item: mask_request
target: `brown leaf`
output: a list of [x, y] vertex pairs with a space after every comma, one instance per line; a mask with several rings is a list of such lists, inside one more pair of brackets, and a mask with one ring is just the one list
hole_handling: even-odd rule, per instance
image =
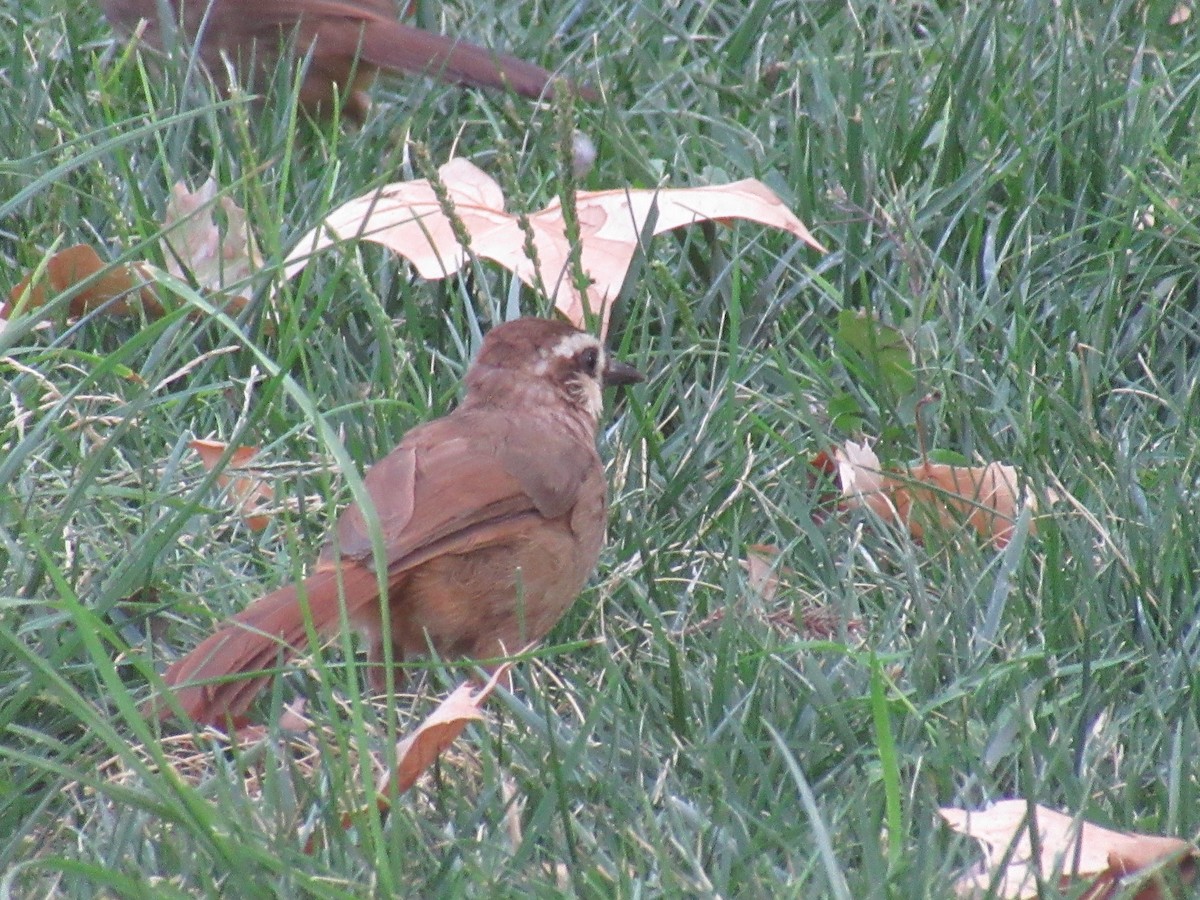
[[395, 771], [380, 780], [377, 789], [381, 803], [388, 795], [390, 786], [394, 786], [397, 794], [405, 792], [413, 786], [422, 773], [432, 765], [441, 754], [453, 744], [468, 724], [483, 719], [482, 706], [501, 679], [507, 675], [509, 665], [502, 665], [484, 686], [476, 690], [470, 681], [461, 685], [448, 695], [414, 732], [398, 743], [396, 750], [397, 765]]
[[[103, 307], [105, 314], [119, 316], [140, 313], [151, 319], [164, 316], [165, 310], [154, 283], [160, 270], [148, 263], [122, 264], [107, 264], [90, 245], [80, 244], [62, 250], [50, 258], [40, 275], [34, 272], [9, 292], [9, 301], [0, 305], [0, 330], [18, 307], [26, 313], [44, 306], [47, 302], [97, 276], [91, 283], [78, 289], [68, 302], [67, 316], [75, 319]], [[249, 302], [244, 296], [223, 298], [222, 307], [228, 313], [239, 313]], [[210, 266], [211, 272], [198, 273], [196, 278], [207, 277], [218, 270]], [[171, 267], [176, 275], [182, 274], [179, 266], [172, 261]], [[202, 313], [191, 313], [191, 319], [199, 318]]]
[[[242, 283], [263, 265], [244, 213], [229, 197], [217, 197], [217, 183], [211, 178], [197, 192], [190, 192], [182, 182], [174, 185], [164, 218], [163, 254], [170, 274], [186, 281], [188, 271], [202, 290], [221, 295], [231, 286]], [[125, 315], [138, 311], [151, 318], [162, 317], [165, 309], [154, 287], [155, 268], [146, 263], [110, 265], [89, 245], [78, 244], [52, 255], [36, 283], [32, 274], [10, 291], [8, 304], [0, 305], [0, 330], [28, 289], [23, 311], [29, 311], [45, 305], [47, 301], [98, 275], [97, 279], [72, 297], [68, 305], [68, 317], [77, 318], [108, 304], [104, 311], [111, 315]], [[244, 295], [224, 299], [224, 310], [236, 314], [249, 302]], [[224, 213], [224, 228], [215, 222], [212, 210], [218, 206]]]
[[[396, 747], [396, 768], [377, 779], [375, 805], [380, 812], [386, 814], [390, 807], [390, 790], [393, 786], [397, 795], [410, 789], [418, 779], [454, 742], [470, 722], [483, 720], [482, 705], [502, 679], [507, 678], [512, 664], [502, 664], [496, 670], [489, 681], [476, 691], [470, 682], [461, 685], [448, 695], [411, 735], [400, 741]], [[346, 813], [341, 818], [342, 829], [349, 830], [361, 814], [360, 810]], [[306, 853], [313, 852], [314, 842], [311, 837], [304, 848]]]
[[[163, 253], [170, 274], [187, 281], [189, 271], [199, 287], [209, 292], [220, 294], [237, 285], [244, 285], [247, 279], [262, 267], [262, 260], [244, 212], [227, 196], [217, 197], [218, 187], [215, 179], [209, 178], [196, 192], [190, 192], [182, 181], [173, 186], [164, 217]], [[219, 226], [212, 215], [217, 206], [224, 212], [224, 227]], [[247, 300], [241, 295], [235, 309], [240, 309]]]
[[[224, 471], [217, 476], [217, 483], [236, 504], [248, 527], [254, 531], [262, 531], [270, 521], [270, 515], [255, 512], [273, 499], [273, 489], [260, 478], [229, 473], [236, 470], [250, 467], [258, 450], [253, 447], [238, 447], [233, 452]], [[196, 452], [206, 470], [211, 472], [218, 464], [228, 445], [217, 441], [197, 439], [190, 442], [188, 446]]]
[[90, 245], [79, 244], [60, 251], [49, 259], [40, 277], [35, 282], [33, 273], [9, 292], [9, 303], [0, 306], [0, 320], [8, 318], [28, 289], [22, 310], [26, 312], [42, 307], [51, 299], [98, 275], [95, 281], [79, 290], [68, 302], [68, 316], [80, 317], [111, 302], [106, 311], [114, 315], [125, 315], [136, 309], [155, 317], [163, 315], [163, 307], [149, 281], [151, 277], [148, 270], [136, 265], [108, 265]]
[[853, 441], [847, 441], [844, 445], [834, 448], [833, 456], [837, 477], [847, 506], [867, 506], [882, 518], [891, 521], [904, 521], [904, 516], [896, 506], [894, 496], [896, 484], [891, 478], [884, 475], [877, 455], [866, 442], [860, 444]]
[[1035, 497], [1022, 489], [1022, 480], [1014, 467], [991, 462], [979, 468], [922, 462], [909, 467], [903, 472], [884, 472], [877, 456], [867, 443], [848, 442], [814, 458], [810, 464], [824, 471], [829, 470], [831, 458], [842, 492], [844, 506], [867, 506], [883, 519], [905, 525], [916, 540], [922, 540], [931, 526], [954, 528], [964, 522], [1000, 548], [1008, 544], [1022, 499], [1036, 509]]
[[[568, 265], [570, 251], [559, 201], [528, 217], [538, 262], [537, 266], [525, 253], [526, 236], [515, 217], [504, 211], [505, 197], [496, 182], [467, 160], [455, 158], [439, 168], [439, 179], [446, 188], [455, 212], [470, 236], [470, 252], [478, 257], [492, 260], [507, 268], [531, 288], [543, 288], [566, 319], [582, 327], [586, 308], [601, 316], [601, 332], [606, 331], [610, 304], [617, 298], [651, 212], [655, 212], [654, 234], [697, 222], [745, 219], [788, 231], [815, 248], [825, 251], [805, 226], [765, 185], [755, 179], [698, 188], [647, 190], [624, 189], [577, 193], [576, 206], [579, 219], [582, 268], [593, 281], [583, 295], [572, 285]], [[468, 257], [428, 180], [393, 183], [340, 206], [317, 228], [302, 237], [285, 261], [285, 275], [290, 278], [303, 268], [314, 253], [338, 241], [360, 238], [382, 244], [407, 259], [424, 279], [440, 279], [460, 270]]]
[[982, 467], [964, 467], [924, 462], [910, 468], [907, 475], [920, 485], [929, 485], [934, 490], [926, 490], [915, 485], [908, 486], [907, 491], [914, 514], [906, 519], [915, 538], [921, 539], [925, 531], [921, 523], [924, 514], [932, 512], [934, 518], [942, 527], [952, 528], [964, 521], [999, 548], [1008, 544], [1016, 518], [1021, 492], [1017, 470], [1013, 467], [992, 462]]
[[[1111, 897], [1122, 878], [1169, 860], [1179, 863], [1184, 879], [1195, 876], [1195, 861], [1200, 851], [1183, 839], [1113, 831], [1039, 805], [1034, 807], [1040, 857], [1034, 861], [1027, 817], [1030, 805], [1022, 799], [1001, 800], [981, 812], [947, 807], [938, 811], [954, 830], [981, 841], [985, 857], [983, 870], [968, 874], [954, 884], [958, 896], [972, 896], [986, 892], [1011, 846], [1012, 854], [999, 879], [998, 897], [1025, 898], [1038, 896], [1034, 867], [1038, 867], [1044, 880], [1059, 879], [1060, 887], [1066, 888], [1075, 878], [1092, 879], [1087, 898]], [[1149, 900], [1158, 893], [1145, 893], [1154, 886], [1149, 884], [1138, 896], [1139, 900]]]
[[[795, 575], [795, 571], [778, 563], [780, 548], [765, 544], [747, 545], [745, 558], [738, 562], [747, 575], [747, 584], [760, 600], [752, 605], [771, 626], [786, 634], [801, 634], [806, 637], [828, 639], [836, 636], [843, 621], [837, 610], [813, 597], [807, 597], [797, 602], [789, 598], [780, 608], [770, 609], [785, 582], [781, 580]], [[713, 615], [690, 630], [703, 629], [722, 620], [726, 611], [719, 608]], [[857, 634], [864, 629], [859, 619], [845, 620], [846, 633]], [[795, 595], [799, 593], [793, 586], [789, 594]], [[795, 619], [799, 607], [800, 620]]]
[[779, 581], [777, 570], [777, 562], [780, 551], [775, 546], [763, 544], [752, 544], [746, 548], [746, 557], [738, 563], [747, 574], [747, 583], [754, 592], [760, 595], [765, 604], [772, 602], [778, 593]]

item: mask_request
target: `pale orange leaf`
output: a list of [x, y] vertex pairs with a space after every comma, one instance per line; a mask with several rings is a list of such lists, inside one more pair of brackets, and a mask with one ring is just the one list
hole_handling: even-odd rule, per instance
[[[1001, 800], [984, 810], [976, 811], [943, 807], [938, 811], [953, 829], [981, 842], [985, 858], [982, 870], [968, 874], [954, 884], [958, 896], [982, 896], [999, 874], [997, 896], [1008, 898], [1027, 898], [1039, 896], [1035, 867], [1043, 879], [1066, 889], [1074, 878], [1092, 882], [1084, 897], [1097, 898], [1114, 896], [1121, 879], [1166, 861], [1178, 862], [1183, 880], [1195, 877], [1196, 847], [1181, 839], [1110, 830], [1037, 804], [1032, 808], [1039, 849], [1038, 859], [1033, 857], [1029, 818], [1030, 805], [1022, 799]], [[1148, 882], [1136, 896], [1141, 900], [1160, 896], [1155, 883]], [[1002, 872], [998, 871], [1011, 847], [1009, 862]]]
[[779, 592], [779, 574], [776, 567], [780, 550], [772, 545], [755, 544], [747, 546], [745, 558], [738, 562], [747, 575], [747, 582], [751, 589], [760, 596], [765, 603], [770, 604]]
[[[470, 253], [506, 267], [531, 288], [543, 288], [556, 307], [570, 322], [583, 326], [585, 308], [601, 316], [601, 331], [606, 330], [611, 304], [616, 300], [652, 212], [654, 235], [696, 222], [744, 219], [788, 231], [811, 246], [825, 251], [805, 226], [765, 185], [754, 179], [697, 188], [629, 189], [577, 193], [576, 206], [579, 221], [582, 269], [593, 281], [581, 294], [571, 282], [568, 264], [570, 251], [561, 206], [558, 201], [528, 216], [538, 264], [526, 254], [526, 237], [516, 217], [505, 211], [505, 198], [496, 181], [465, 159], [455, 158], [439, 168], [439, 179], [445, 187], [455, 214], [470, 236]], [[302, 237], [285, 261], [285, 275], [290, 278], [302, 269], [314, 253], [341, 240], [364, 239], [378, 243], [407, 259], [424, 279], [440, 279], [461, 270], [468, 257], [429, 181], [422, 179], [391, 184], [336, 208], [321, 226]]]
[[[1020, 478], [1014, 467], [993, 462], [981, 467], [965, 467], [925, 462], [911, 467], [907, 474], [915, 483], [899, 488], [908, 494], [907, 505], [911, 510], [905, 519], [914, 537], [921, 539], [931, 517], [943, 527], [952, 528], [964, 521], [979, 533], [1001, 548], [1010, 540], [1022, 497]], [[1027, 501], [1036, 508], [1031, 495]]]
[[470, 682], [460, 685], [444, 699], [413, 733], [399, 742], [396, 749], [397, 764], [395, 770], [381, 778], [377, 786], [380, 802], [384, 802], [392, 786], [398, 795], [413, 787], [417, 780], [457, 739], [469, 723], [483, 719], [482, 706], [501, 679], [508, 674], [509, 665], [501, 665], [485, 685], [476, 690]]
[[94, 248], [85, 244], [78, 244], [60, 251], [51, 257], [35, 282], [33, 273], [9, 292], [9, 302], [0, 306], [0, 321], [8, 319], [19, 305], [23, 313], [42, 307], [51, 299], [95, 277], [91, 283], [80, 287], [68, 303], [68, 316], [79, 317], [110, 303], [106, 310], [112, 315], [124, 315], [139, 310], [152, 317], [162, 316], [163, 308], [152, 286], [148, 283], [151, 279], [148, 269], [135, 265], [110, 265], [102, 260]]
[[[1036, 510], [1036, 502], [1014, 467], [995, 463], [977, 467], [921, 462], [901, 472], [884, 472], [877, 456], [867, 443], [848, 442], [832, 451], [834, 467], [846, 506], [867, 506], [882, 518], [905, 526], [917, 540], [923, 540], [931, 525], [952, 529], [964, 522], [1000, 548], [1008, 544], [1023, 501]], [[829, 454], [822, 454], [812, 464], [824, 468], [829, 460]]]
[[[242, 446], [234, 450], [224, 471], [217, 475], [217, 483], [237, 506], [247, 525], [253, 532], [266, 528], [271, 516], [256, 511], [273, 500], [273, 489], [260, 478], [237, 474], [237, 470], [250, 467], [257, 453], [257, 448]], [[196, 452], [206, 470], [211, 472], [218, 464], [228, 445], [217, 441], [198, 439], [190, 442], [189, 447]]]
[[[209, 292], [223, 293], [236, 285], [243, 289], [247, 280], [262, 267], [262, 260], [244, 212], [227, 196], [218, 196], [218, 184], [210, 177], [197, 191], [191, 192], [182, 181], [173, 186], [164, 217], [163, 253], [170, 274], [186, 281], [189, 273], [199, 287]], [[247, 303], [244, 295], [231, 307], [236, 311]], [[221, 209], [223, 222], [219, 225], [214, 216], [216, 208]]]
[[868, 443], [847, 441], [844, 445], [834, 448], [833, 455], [838, 481], [848, 506], [867, 506], [882, 518], [892, 521], [903, 521], [904, 517], [895, 505], [894, 495], [896, 484], [892, 479], [884, 475], [879, 459]]

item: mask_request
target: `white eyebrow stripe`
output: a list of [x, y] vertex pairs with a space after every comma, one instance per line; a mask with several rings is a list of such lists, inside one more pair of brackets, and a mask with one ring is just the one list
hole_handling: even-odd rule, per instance
[[582, 350], [588, 347], [600, 348], [599, 342], [593, 335], [583, 332], [579, 332], [565, 337], [555, 344], [551, 351], [551, 356], [566, 358], [572, 357]]

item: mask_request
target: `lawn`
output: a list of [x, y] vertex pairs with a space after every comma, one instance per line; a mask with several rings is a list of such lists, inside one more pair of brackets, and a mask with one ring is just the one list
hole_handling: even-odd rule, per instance
[[[5, 294], [61, 248], [87, 242], [108, 262], [167, 264], [160, 238], [171, 185], [213, 179], [246, 214], [267, 266], [243, 311], [217, 314], [212, 294], [175, 280], [165, 314], [67, 316], [67, 296], [9, 320], [0, 341], [0, 897], [944, 897], [980, 851], [942, 823], [937, 810], [1021, 797], [1115, 829], [1200, 837], [1200, 468], [1200, 236], [1192, 180], [1200, 187], [1200, 46], [1189, 4], [740, 0], [419, 3], [419, 20], [568, 72], [602, 91], [601, 101], [545, 104], [418, 79], [379, 82], [363, 127], [307, 122], [286, 99], [291, 73], [281, 71], [270, 100], [216, 96], [185, 60], [141, 64], [92, 6], [56, 0], [0, 0], [0, 286]], [[758, 177], [810, 226], [828, 255], [753, 223], [698, 225], [649, 241], [625, 286], [608, 344], [649, 379], [612, 397], [599, 441], [610, 484], [609, 538], [591, 585], [541, 646], [516, 664], [514, 691], [499, 695], [415, 789], [378, 808], [373, 766], [394, 763], [394, 745], [469, 671], [462, 665], [414, 664], [395, 705], [361, 702], [352, 660], [334, 647], [277, 682], [254, 709], [268, 739], [233, 751], [145, 720], [137, 711], [160, 671], [227, 616], [309, 566], [360, 472], [414, 425], [452, 409], [470, 356], [490, 323], [550, 310], [546, 301], [489, 262], [431, 283], [373, 244], [330, 250], [289, 283], [277, 271], [293, 243], [339, 204], [387, 182], [424, 177], [453, 156], [467, 157], [501, 183], [511, 212], [534, 212], [570, 186], [570, 129], [587, 133], [598, 152], [579, 189], [690, 187]], [[1015, 465], [1041, 504], [1025, 511], [1004, 547], [952, 522], [917, 539], [902, 525], [840, 503], [812, 458], [864, 437], [893, 468], [929, 458]], [[254, 447], [274, 494], [266, 529], [252, 531], [187, 445], [198, 437]], [[779, 590], [764, 594], [742, 564], [755, 543], [778, 547]], [[298, 739], [273, 724], [298, 695], [314, 725]], [[846, 330], [861, 320], [888, 350], [859, 352]]]

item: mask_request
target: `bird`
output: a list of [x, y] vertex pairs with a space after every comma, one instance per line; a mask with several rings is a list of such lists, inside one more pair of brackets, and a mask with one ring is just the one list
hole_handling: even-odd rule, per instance
[[[144, 19], [143, 40], [160, 51], [173, 42], [163, 34], [176, 33], [196, 48], [203, 64], [213, 74], [223, 71], [222, 56], [233, 64], [242, 82], [252, 85], [274, 70], [281, 47], [294, 37], [294, 52], [299, 58], [311, 53], [298, 94], [302, 107], [318, 116], [331, 116], [335, 100], [344, 106], [342, 112], [353, 120], [363, 122], [370, 106], [365, 90], [379, 71], [429, 75], [446, 81], [487, 88], [509, 89], [526, 98], [553, 98], [553, 74], [540, 66], [463, 41], [398, 22], [393, 0], [164, 0], [101, 0], [105, 16], [118, 32], [133, 34]], [[175, 14], [173, 23], [160, 23], [160, 8]], [[597, 96], [592, 89], [577, 89], [582, 98], [594, 100]]]
[[[340, 516], [313, 569], [302, 582], [285, 585], [257, 599], [167, 669], [163, 677], [178, 706], [193, 722], [211, 725], [240, 721], [280, 663], [306, 650], [311, 633], [326, 642], [339, 634], [344, 621], [364, 636], [370, 687], [386, 687], [387, 643], [394, 663], [434, 651], [443, 659], [497, 660], [543, 638], [578, 596], [596, 566], [607, 532], [607, 484], [596, 444], [604, 388], [643, 381], [640, 370], [607, 354], [598, 338], [563, 321], [526, 316], [490, 329], [466, 375], [464, 398], [451, 413], [409, 429], [396, 448], [365, 471], [363, 482], [373, 513], [352, 502]], [[173, 705], [160, 696], [146, 707], [157, 718], [171, 718]], [[377, 557], [372, 539], [374, 520], [384, 552]]]

